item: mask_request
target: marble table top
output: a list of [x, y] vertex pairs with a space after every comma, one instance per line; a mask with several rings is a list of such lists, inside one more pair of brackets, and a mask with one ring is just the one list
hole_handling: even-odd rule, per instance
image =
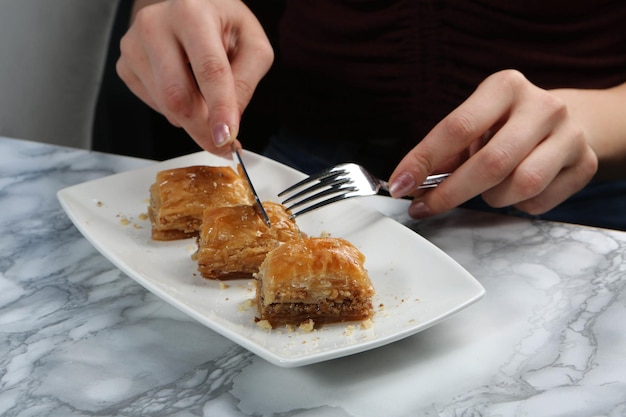
[[412, 221], [400, 215], [398, 219], [446, 252], [476, 277], [487, 290], [484, 299], [438, 325], [391, 345], [335, 360], [297, 368], [278, 368], [185, 316], [131, 280], [94, 249], [70, 222], [56, 199], [56, 192], [67, 186], [146, 165], [148, 161], [0, 137], [0, 401], [0, 416], [338, 416], [626, 416], [626, 233], [565, 224], [529, 220], [457, 209], [446, 215], [423, 221]]

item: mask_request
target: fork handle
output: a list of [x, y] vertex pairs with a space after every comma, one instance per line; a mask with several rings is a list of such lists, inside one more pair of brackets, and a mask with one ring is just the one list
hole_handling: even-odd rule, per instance
[[428, 176], [423, 183], [419, 186], [418, 185], [418, 189], [429, 188], [433, 188], [435, 187], [442, 182], [452, 174], [450, 173], [443, 173], [441, 174], [437, 174]]
[[[448, 177], [452, 174], [448, 173], [443, 173], [441, 174], [437, 174], [428, 176], [423, 183], [416, 188], [418, 189], [435, 188]], [[382, 190], [389, 194], [389, 185], [387, 181], [381, 181], [380, 186]]]

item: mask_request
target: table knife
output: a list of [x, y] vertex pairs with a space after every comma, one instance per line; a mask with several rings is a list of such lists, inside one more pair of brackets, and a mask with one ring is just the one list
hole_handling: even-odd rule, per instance
[[262, 204], [260, 199], [253, 185], [246, 169], [239, 151], [236, 145], [232, 142], [231, 147], [233, 155], [233, 159], [238, 165], [241, 169], [254, 196], [256, 206], [259, 212], [267, 226], [271, 228], [271, 223], [268, 215]]

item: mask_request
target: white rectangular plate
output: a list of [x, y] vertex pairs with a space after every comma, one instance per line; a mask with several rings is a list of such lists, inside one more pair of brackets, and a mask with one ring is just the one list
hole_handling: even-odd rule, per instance
[[[255, 324], [256, 307], [254, 286], [247, 280], [220, 282], [203, 279], [196, 270], [197, 264], [190, 258], [197, 248], [193, 239], [159, 243], [151, 239], [150, 222], [146, 218], [150, 187], [157, 172], [165, 169], [195, 165], [232, 165], [229, 161], [202, 151], [139, 169], [110, 176], [69, 187], [58, 192], [58, 198], [69, 217], [85, 237], [106, 257], [137, 282], [159, 297], [203, 324], [278, 366], [295, 367], [341, 357], [385, 345], [422, 331], [474, 303], [484, 295], [484, 289], [469, 273], [443, 252], [416, 233], [364, 204], [364, 199], [348, 200], [328, 206], [297, 218], [301, 230], [312, 236], [328, 233], [333, 236], [345, 238], [357, 246], [366, 256], [366, 265], [376, 291], [374, 299], [375, 313], [372, 326], [363, 329], [359, 323], [325, 325], [311, 332], [281, 328], [266, 331]], [[262, 200], [278, 201], [278, 192], [304, 177], [302, 173], [256, 154], [244, 151], [243, 158], [256, 189]]]

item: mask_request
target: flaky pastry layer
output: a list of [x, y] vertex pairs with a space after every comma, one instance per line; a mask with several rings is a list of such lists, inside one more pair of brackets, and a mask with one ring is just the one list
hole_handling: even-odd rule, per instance
[[269, 229], [254, 206], [244, 206], [209, 208], [204, 211], [203, 220], [198, 241], [198, 249], [196, 256], [199, 271], [204, 278], [214, 279], [249, 278], [258, 271], [261, 264], [269, 252], [283, 243], [301, 239], [302, 236], [294, 220], [290, 218], [288, 213], [282, 205], [271, 202], [264, 202], [263, 205], [271, 221], [271, 225]]
[[190, 166], [157, 172], [156, 181], [150, 188], [150, 204], [148, 211], [152, 226], [152, 238], [156, 240], [172, 240], [196, 236], [200, 227], [204, 210], [209, 207], [215, 207], [252, 204], [253, 198], [251, 191], [244, 179], [229, 167], [199, 166]]
[[268, 254], [261, 266], [257, 275], [257, 302], [260, 316], [258, 320], [268, 320], [273, 326], [287, 324], [297, 325], [311, 318], [316, 324], [347, 321], [363, 320], [371, 317], [373, 313], [372, 300], [374, 289], [364, 265], [365, 257], [359, 250], [346, 240], [339, 238], [306, 238], [279, 247]]

